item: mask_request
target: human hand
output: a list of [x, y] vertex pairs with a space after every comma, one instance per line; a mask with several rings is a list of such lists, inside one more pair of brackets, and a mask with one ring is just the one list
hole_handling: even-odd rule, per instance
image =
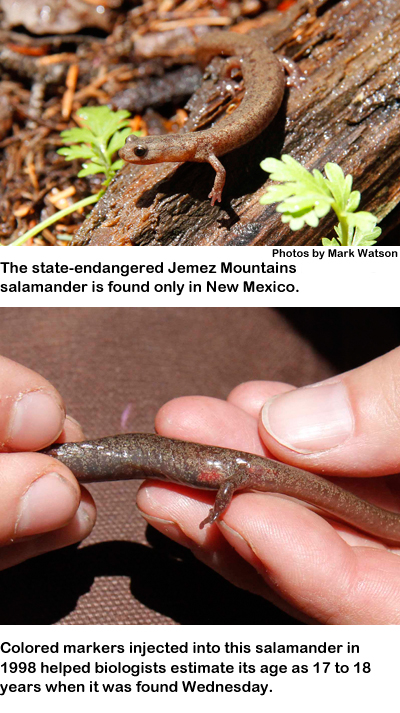
[[[310, 507], [279, 495], [253, 492], [237, 494], [219, 522], [200, 530], [199, 525], [206, 515], [215, 495], [166, 483], [146, 482], [138, 492], [138, 506], [149, 523], [176, 541], [191, 548], [196, 556], [236, 585], [261, 595], [287, 612], [306, 622], [330, 624], [400, 624], [400, 546], [390, 546], [349, 526], [316, 513]], [[286, 384], [270, 382], [249, 382], [234, 389], [225, 401], [203, 397], [184, 397], [173, 400], [162, 407], [156, 418], [156, 430], [161, 435], [242, 450], [268, 456], [326, 476], [334, 476], [341, 486], [386, 509], [400, 512], [400, 487], [398, 477], [387, 475], [400, 471], [400, 348], [359, 368], [312, 386], [298, 389]]]
[[67, 416], [60, 396], [54, 387], [40, 375], [4, 357], [0, 358], [0, 569], [4, 569], [34, 556], [78, 542], [89, 534], [95, 522], [95, 507], [89, 492], [80, 487], [68, 468], [48, 456], [34, 452], [56, 441], [82, 440], [83, 435], [79, 425]]

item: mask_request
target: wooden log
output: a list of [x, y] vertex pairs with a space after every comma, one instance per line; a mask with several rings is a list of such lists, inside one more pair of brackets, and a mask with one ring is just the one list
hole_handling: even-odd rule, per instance
[[[273, 206], [261, 206], [259, 202], [268, 182], [267, 175], [258, 165], [263, 158], [289, 153], [306, 167], [322, 169], [328, 161], [335, 161], [354, 178], [353, 186], [362, 193], [361, 208], [375, 213], [380, 220], [394, 211], [400, 199], [400, 0], [316, 0], [301, 0], [284, 13], [270, 13], [267, 17], [268, 24], [255, 31], [263, 35], [271, 48], [296, 60], [307, 78], [301, 89], [290, 88], [275, 121], [253, 142], [223, 157], [227, 178], [222, 204], [212, 207], [207, 196], [213, 182], [213, 170], [206, 164], [162, 164], [146, 166], [127, 165], [119, 173], [78, 233], [74, 245], [319, 245], [323, 236], [331, 236], [335, 216], [329, 215], [314, 229], [307, 227], [295, 233], [282, 223]], [[211, 64], [212, 72], [189, 102], [191, 111], [186, 129], [201, 128], [239, 98], [243, 88], [214, 76], [217, 71], [222, 76], [223, 58], [215, 58]]]

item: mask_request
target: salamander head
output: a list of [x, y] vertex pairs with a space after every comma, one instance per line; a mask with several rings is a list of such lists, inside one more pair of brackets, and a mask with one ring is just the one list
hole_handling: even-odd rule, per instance
[[[182, 136], [176, 137], [169, 135], [139, 137], [135, 135], [131, 135], [127, 137], [125, 145], [119, 152], [119, 156], [125, 161], [136, 164], [150, 164], [162, 162], [187, 160], [182, 155]], [[179, 138], [181, 140], [175, 141]]]

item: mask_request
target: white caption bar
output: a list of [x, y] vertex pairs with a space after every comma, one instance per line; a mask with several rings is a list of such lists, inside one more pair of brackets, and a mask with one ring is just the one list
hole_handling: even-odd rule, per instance
[[146, 247], [136, 250], [103, 247], [60, 250], [39, 247], [34, 249], [2, 251], [3, 259], [0, 263], [0, 290], [4, 304], [10, 306], [291, 306], [398, 306], [400, 302], [398, 282], [400, 248], [339, 248], [314, 247], [300, 248], [244, 247], [236, 250], [225, 247], [203, 248]]
[[0, 695], [2, 710], [11, 711], [26, 705], [29, 711], [54, 711], [86, 710], [88, 705], [100, 713], [118, 704], [124, 710], [166, 711], [199, 713], [224, 710], [230, 705], [254, 711], [296, 711], [307, 713], [360, 710], [364, 713], [375, 713], [382, 705], [382, 692], [387, 701], [397, 700], [397, 627], [378, 627], [228, 626], [199, 627], [113, 626], [31, 627], [16, 626], [0, 628]]

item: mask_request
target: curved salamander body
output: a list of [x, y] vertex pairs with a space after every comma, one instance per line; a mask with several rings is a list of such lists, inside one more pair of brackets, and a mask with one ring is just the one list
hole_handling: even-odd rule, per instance
[[132, 135], [127, 138], [125, 146], [118, 153], [122, 159], [131, 163], [146, 164], [180, 161], [209, 162], [216, 171], [215, 181], [210, 196], [212, 205], [221, 198], [226, 172], [217, 157], [245, 144], [260, 134], [273, 119], [282, 103], [285, 87], [285, 78], [282, 63], [260, 40], [230, 32], [217, 32], [208, 34], [198, 42], [198, 55], [206, 65], [213, 56], [222, 55], [234, 57], [233, 63], [240, 68], [245, 86], [245, 94], [239, 107], [231, 114], [225, 117], [214, 127], [196, 132], [171, 135], [140, 137]]
[[304, 501], [365, 532], [394, 543], [400, 543], [400, 515], [375, 506], [317, 475], [288, 465], [252, 454], [228, 449], [165, 438], [154, 434], [127, 434], [78, 443], [55, 444], [43, 452], [58, 459], [68, 467], [81, 483], [105, 481], [152, 478], [170, 481], [197, 488], [217, 490], [215, 503], [208, 516], [199, 526], [213, 522], [221, 515], [229, 504], [234, 492], [240, 490], [251, 490], [281, 493]]

